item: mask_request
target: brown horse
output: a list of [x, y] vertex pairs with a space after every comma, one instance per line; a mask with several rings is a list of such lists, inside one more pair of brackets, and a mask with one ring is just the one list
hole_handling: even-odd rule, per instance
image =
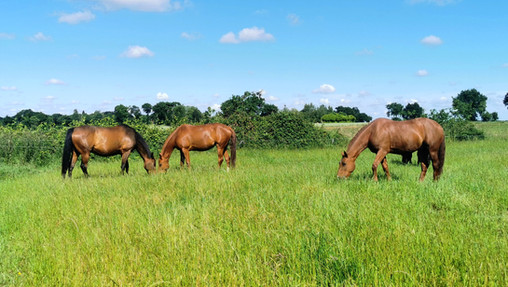
[[[236, 160], [236, 134], [232, 128], [223, 124], [216, 123], [194, 126], [185, 124], [178, 127], [166, 140], [162, 148], [159, 159], [159, 170], [166, 171], [169, 167], [169, 159], [172, 153], [175, 148], [180, 151], [180, 165], [183, 166], [185, 160], [189, 169], [190, 163], [189, 151], [197, 150], [198, 151], [205, 151], [217, 146], [218, 158], [218, 164], [220, 168], [224, 158], [226, 159], [228, 170], [230, 165], [234, 168]], [[231, 139], [231, 158], [228, 156], [227, 149]]]
[[386, 157], [387, 153], [392, 153], [406, 155], [411, 152], [418, 151], [418, 160], [421, 164], [421, 168], [420, 181], [423, 181], [430, 163], [432, 160], [434, 180], [438, 180], [442, 173], [445, 156], [445, 138], [443, 128], [436, 122], [430, 119], [424, 118], [420, 118], [404, 121], [394, 121], [380, 118], [375, 120], [361, 129], [354, 137], [349, 144], [346, 151], [343, 152], [338, 171], [337, 178], [348, 178], [355, 168], [355, 161], [362, 151], [367, 148], [376, 155], [372, 168], [374, 176], [373, 180], [378, 181], [377, 170], [377, 166], [381, 163], [388, 179], [391, 180]]
[[86, 177], [88, 177], [87, 167], [91, 152], [101, 156], [109, 156], [121, 154], [122, 158], [121, 170], [128, 173], [129, 168], [128, 157], [135, 148], [144, 160], [144, 168], [150, 173], [155, 171], [155, 159], [147, 144], [140, 134], [130, 127], [126, 125], [120, 125], [115, 127], [107, 127], [83, 126], [72, 128], [67, 131], [63, 152], [62, 163], [62, 176], [64, 179], [67, 171], [70, 179], [72, 176], [72, 171], [75, 165], [79, 155], [81, 155], [81, 168]]

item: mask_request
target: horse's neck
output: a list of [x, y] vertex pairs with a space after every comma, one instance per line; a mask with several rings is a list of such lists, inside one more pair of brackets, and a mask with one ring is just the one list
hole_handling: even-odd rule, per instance
[[141, 143], [138, 142], [136, 148], [138, 152], [143, 159], [145, 161], [150, 158], [150, 151], [146, 150], [145, 146]]
[[361, 129], [353, 139], [348, 146], [347, 150], [348, 156], [353, 157], [351, 158], [355, 159], [368, 147], [368, 143], [371, 131], [371, 126], [369, 123], [369, 125]]
[[175, 147], [176, 143], [176, 136], [172, 135], [164, 142], [161, 152], [163, 158], [169, 158], [171, 155]]

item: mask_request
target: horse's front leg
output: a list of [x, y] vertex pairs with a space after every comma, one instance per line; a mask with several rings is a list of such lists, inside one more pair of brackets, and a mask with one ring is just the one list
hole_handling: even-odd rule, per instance
[[190, 154], [188, 149], [184, 149], [182, 148], [181, 152], [182, 152], [185, 158], [188, 169], [192, 168], [191, 167], [190, 162]]
[[180, 150], [180, 167], [182, 168], [184, 166], [185, 160], [185, 156], [182, 150]]
[[122, 161], [121, 168], [122, 174], [124, 174], [124, 170], [128, 175], [129, 167], [128, 158], [131, 152], [132, 151], [127, 151], [123, 153], [122, 154]]
[[[385, 159], [387, 152], [385, 152], [381, 150], [379, 150], [376, 155], [376, 157], [373, 163], [372, 167], [373, 175], [373, 179], [374, 181], [378, 181], [377, 169], [379, 164]], [[387, 166], [386, 164], [386, 168], [388, 168]], [[383, 167], [384, 169], [384, 166]]]

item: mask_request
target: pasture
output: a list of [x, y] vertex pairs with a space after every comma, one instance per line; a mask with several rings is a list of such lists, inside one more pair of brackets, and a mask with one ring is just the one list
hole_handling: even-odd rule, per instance
[[191, 153], [193, 170], [180, 169], [178, 152], [171, 157], [169, 171], [164, 174], [147, 175], [137, 152], [130, 157], [130, 175], [120, 175], [120, 160], [90, 160], [88, 180], [77, 167], [71, 180], [62, 180], [58, 162], [35, 171], [24, 170], [17, 176], [1, 178], [0, 187], [0, 285], [57, 286], [105, 286], [246, 285], [251, 286], [382, 285], [426, 286], [431, 285], [508, 286], [508, 189], [505, 184], [508, 173], [508, 122], [478, 124], [486, 133], [486, 140], [464, 142], [448, 141], [444, 172], [439, 182], [434, 182], [429, 174], [423, 183], [418, 182], [420, 168], [416, 164], [402, 165], [400, 155], [387, 155], [393, 180], [389, 182], [380, 169], [378, 183], [371, 181], [373, 154], [366, 150], [358, 159], [356, 170], [348, 180], [338, 181], [336, 177], [340, 153], [346, 147], [300, 150], [273, 150], [239, 149], [237, 153], [237, 168], [229, 172], [218, 170], [216, 150]]

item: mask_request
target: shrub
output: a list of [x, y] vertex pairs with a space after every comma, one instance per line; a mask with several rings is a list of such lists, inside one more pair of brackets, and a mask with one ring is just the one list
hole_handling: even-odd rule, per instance
[[321, 129], [315, 127], [314, 124], [304, 117], [301, 113], [289, 111], [283, 111], [264, 117], [253, 117], [243, 113], [237, 113], [222, 122], [231, 126], [237, 134], [238, 140], [241, 146], [268, 148], [302, 148], [322, 146], [337, 144], [341, 143], [345, 141], [344, 137], [338, 133], [329, 133]]
[[478, 129], [470, 122], [460, 117], [455, 116], [443, 109], [439, 111], [431, 110], [429, 117], [430, 118], [441, 124], [444, 130], [447, 137], [451, 139], [458, 140], [465, 140], [484, 139], [484, 132]]
[[355, 122], [356, 120], [356, 118], [352, 115], [347, 115], [343, 113], [328, 113], [330, 114], [326, 114], [321, 117], [321, 121], [326, 123], [333, 122]]

